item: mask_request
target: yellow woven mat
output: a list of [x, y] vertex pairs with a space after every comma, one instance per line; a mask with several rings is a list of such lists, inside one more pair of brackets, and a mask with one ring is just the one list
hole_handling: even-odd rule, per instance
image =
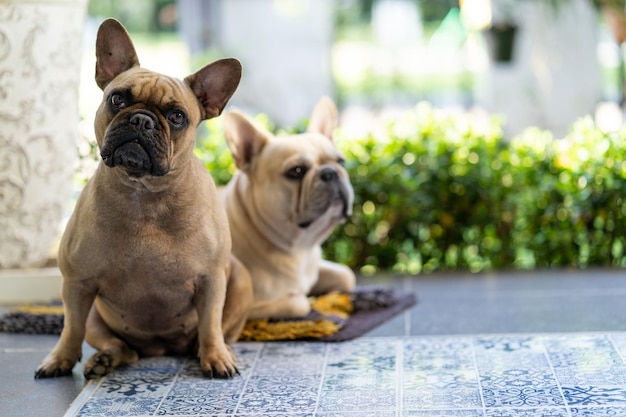
[[[281, 340], [314, 339], [332, 335], [339, 331], [343, 326], [353, 309], [351, 298], [349, 294], [334, 292], [322, 296], [309, 298], [313, 312], [307, 318], [301, 319], [274, 321], [266, 320], [251, 320], [246, 325], [240, 339], [244, 341], [274, 341]], [[324, 317], [333, 317], [331, 319]]]

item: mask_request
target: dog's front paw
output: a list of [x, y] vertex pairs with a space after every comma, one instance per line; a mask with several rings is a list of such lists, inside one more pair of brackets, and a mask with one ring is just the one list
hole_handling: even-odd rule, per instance
[[97, 352], [89, 358], [84, 367], [83, 373], [86, 379], [94, 379], [108, 374], [118, 366], [136, 363], [139, 359], [137, 352], [125, 345], [119, 348], [106, 349]]
[[113, 362], [115, 361], [111, 352], [104, 350], [106, 351], [100, 351], [91, 356], [84, 366], [83, 373], [86, 379], [95, 379], [108, 374], [114, 369]]
[[205, 354], [200, 354], [200, 359], [202, 371], [205, 377], [212, 378], [221, 378], [225, 379], [232, 378], [239, 374], [236, 364], [235, 357], [229, 346], [225, 345], [224, 344], [222, 348], [215, 347], [211, 349], [206, 349]]
[[62, 357], [51, 352], [43, 361], [36, 371], [33, 378], [38, 379], [67, 376], [72, 374], [72, 370], [75, 364], [81, 357], [71, 358], [73, 357]]

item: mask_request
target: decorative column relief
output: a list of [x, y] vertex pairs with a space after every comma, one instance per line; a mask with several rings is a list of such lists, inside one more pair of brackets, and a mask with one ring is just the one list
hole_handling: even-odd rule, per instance
[[72, 190], [72, 175], [78, 159], [77, 145], [79, 116], [78, 109], [78, 93], [86, 0], [0, 0], [0, 268], [11, 268], [40, 266], [48, 259], [50, 247], [58, 235], [61, 220], [69, 202]]

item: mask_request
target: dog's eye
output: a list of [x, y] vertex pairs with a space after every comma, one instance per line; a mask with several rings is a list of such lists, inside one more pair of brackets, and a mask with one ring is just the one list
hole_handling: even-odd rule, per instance
[[302, 179], [306, 173], [308, 169], [304, 166], [298, 165], [300, 166], [295, 166], [291, 168], [284, 174], [288, 179], [297, 180]]
[[112, 94], [110, 100], [111, 104], [114, 108], [118, 109], [122, 109], [126, 107], [127, 103], [126, 104], [126, 100], [123, 95], [117, 94]]
[[337, 161], [338, 164], [342, 166], [346, 165], [345, 164], [345, 159], [343, 158], [339, 158]]
[[184, 112], [176, 110], [171, 112], [168, 116], [168, 121], [174, 125], [175, 126], [179, 127], [185, 124], [186, 120], [186, 116]]

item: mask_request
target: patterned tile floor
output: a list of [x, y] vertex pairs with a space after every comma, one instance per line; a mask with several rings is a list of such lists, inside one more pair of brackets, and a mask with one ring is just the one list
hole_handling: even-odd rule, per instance
[[[417, 305], [357, 340], [339, 344], [289, 343], [239, 343], [235, 347], [242, 375], [229, 381], [203, 379], [194, 360], [179, 358], [148, 359], [94, 383], [85, 383], [79, 363], [70, 377], [47, 380], [33, 380], [34, 369], [56, 341], [58, 337], [0, 334], [0, 417], [79, 416], [292, 416], [404, 417], [423, 416], [626, 416], [626, 270], [500, 272], [485, 274], [446, 273], [413, 277], [376, 277], [375, 282], [361, 277], [363, 284], [379, 283], [418, 294]], [[94, 351], [85, 345], [85, 358]]]
[[283, 343], [241, 343], [233, 347], [239, 359], [241, 375], [232, 380], [204, 380], [196, 360], [168, 358], [142, 360], [138, 365], [124, 369], [89, 385], [65, 416], [98, 417], [159, 415], [166, 416], [351, 416], [355, 417], [376, 416], [603, 416], [626, 415], [626, 332], [570, 334], [400, 337], [366, 338], [342, 344]]

